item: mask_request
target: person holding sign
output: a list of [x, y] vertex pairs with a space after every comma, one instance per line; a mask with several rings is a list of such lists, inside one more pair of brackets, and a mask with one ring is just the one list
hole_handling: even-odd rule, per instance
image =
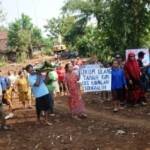
[[71, 63], [67, 63], [69, 64], [66, 64], [65, 68], [66, 72], [65, 78], [66, 88], [69, 99], [68, 103], [69, 105], [70, 110], [73, 118], [79, 120], [82, 118], [86, 118], [88, 116], [85, 113], [85, 109], [84, 104], [82, 100], [80, 89], [79, 83], [78, 82], [79, 78], [73, 71], [73, 65], [72, 67]]
[[120, 102], [122, 102], [124, 89], [125, 87], [127, 90], [127, 86], [125, 76], [123, 69], [121, 69], [117, 60], [114, 60], [112, 66], [112, 94], [114, 109], [113, 111], [115, 112], [119, 112], [117, 111], [121, 108], [120, 106]]

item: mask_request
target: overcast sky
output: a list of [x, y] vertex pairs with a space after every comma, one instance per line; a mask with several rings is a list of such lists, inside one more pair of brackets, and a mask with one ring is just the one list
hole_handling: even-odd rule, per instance
[[44, 24], [45, 24], [47, 19], [49, 19], [53, 17], [57, 17], [60, 13], [61, 12], [60, 10], [63, 5], [65, 1], [66, 0], [1, 0], [3, 9], [6, 13], [6, 22], [5, 20], [4, 24], [7, 24], [13, 21], [17, 18], [19, 18], [22, 13], [23, 13], [30, 16], [32, 19], [34, 24], [38, 25], [41, 29]]

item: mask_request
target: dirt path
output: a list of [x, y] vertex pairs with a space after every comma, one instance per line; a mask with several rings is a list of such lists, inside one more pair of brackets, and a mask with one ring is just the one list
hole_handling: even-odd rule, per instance
[[[13, 126], [14, 130], [6, 132], [0, 131], [0, 150], [64, 150], [150, 150], [150, 115], [146, 115], [150, 113], [150, 104], [146, 107], [142, 107], [126, 109], [118, 113], [114, 114], [111, 109], [111, 102], [105, 103], [101, 103], [100, 95], [90, 95], [86, 94], [83, 98], [86, 103], [86, 110], [88, 115], [87, 119], [81, 121], [75, 120], [70, 117], [66, 97], [57, 97], [55, 101], [56, 117], [49, 117], [49, 120], [52, 124], [52, 126], [39, 126], [35, 124], [36, 116], [35, 109], [21, 109], [21, 105], [16, 99], [15, 102], [16, 108], [15, 112], [15, 117], [7, 122]], [[28, 62], [25, 64], [13, 64], [6, 66], [3, 68], [5, 71], [12, 70], [17, 70], [28, 63], [34, 63], [43, 61], [45, 58], [38, 58]], [[124, 131], [125, 133], [117, 134], [118, 130]], [[46, 59], [51, 59], [48, 56]]]
[[[116, 114], [110, 114], [106, 112], [94, 110], [91, 105], [88, 105], [87, 110], [88, 118], [84, 120], [80, 121], [72, 119], [69, 114], [66, 97], [58, 97], [55, 101], [56, 117], [49, 117], [50, 123], [51, 121], [53, 125], [49, 127], [47, 126], [37, 126], [35, 123], [36, 115], [34, 109], [21, 109], [21, 104], [17, 101], [15, 101], [16, 106], [15, 117], [8, 122], [14, 126], [14, 130], [10, 132], [0, 132], [1, 136], [0, 145], [0, 150], [8, 150], [61, 150], [149, 150], [150, 146], [150, 125], [148, 121], [144, 118], [140, 119], [135, 119], [127, 118], [123, 116], [121, 117]], [[117, 134], [118, 130], [122, 130], [126, 132], [122, 134]]]
[[[88, 118], [93, 119], [97, 119], [97, 118], [106, 120], [114, 122], [117, 122], [123, 124], [128, 127], [135, 127], [139, 128], [137, 127], [141, 128], [141, 127], [146, 129], [150, 129], [150, 122], [144, 119], [131, 118], [123, 117], [118, 116], [116, 113], [112, 114], [105, 112], [101, 112], [101, 111], [99, 112], [90, 107], [87, 107], [86, 110], [87, 115], [88, 113]], [[61, 111], [68, 111], [68, 109], [67, 104], [59, 102], [60, 103], [56, 103], [56, 108], [60, 110]]]
[[110, 114], [105, 112], [106, 113], [102, 112], [98, 112], [90, 108], [89, 109], [88, 107], [87, 112], [91, 117], [96, 119], [97, 118], [102, 118], [104, 119], [113, 121], [124, 124], [125, 125], [128, 127], [130, 126], [131, 127], [142, 127], [148, 129], [150, 129], [150, 122], [144, 119], [136, 119], [134, 118], [130, 119], [125, 117], [121, 117], [114, 114], [115, 115]]

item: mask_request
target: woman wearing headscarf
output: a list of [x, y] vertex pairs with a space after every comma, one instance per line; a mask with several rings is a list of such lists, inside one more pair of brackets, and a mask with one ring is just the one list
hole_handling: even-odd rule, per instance
[[140, 81], [142, 73], [141, 72], [140, 66], [139, 66], [138, 62], [135, 57], [135, 54], [131, 52], [132, 53], [129, 53], [127, 62], [125, 64], [125, 71], [128, 84], [128, 95], [127, 93], [128, 97], [127, 98], [128, 102], [134, 105], [138, 103], [142, 104], [142, 103], [145, 98], [144, 92], [141, 86], [141, 81]]

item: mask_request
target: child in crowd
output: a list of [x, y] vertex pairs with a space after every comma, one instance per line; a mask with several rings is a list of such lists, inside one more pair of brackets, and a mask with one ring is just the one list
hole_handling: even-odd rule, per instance
[[126, 88], [127, 90], [127, 86], [125, 76], [123, 69], [121, 69], [117, 60], [114, 60], [112, 64], [112, 94], [113, 102], [114, 110], [112, 111], [117, 112], [118, 112], [119, 109], [121, 109], [120, 104], [121, 100], [122, 102], [123, 94], [123, 89]]
[[18, 91], [19, 97], [20, 102], [22, 102], [24, 108], [26, 108], [26, 103], [28, 103], [30, 109], [31, 107], [32, 109], [31, 100], [31, 96], [29, 92], [30, 89], [29, 86], [27, 79], [25, 76], [24, 72], [23, 71], [19, 71], [18, 76], [19, 74], [19, 77], [16, 83], [17, 87], [18, 87]]

